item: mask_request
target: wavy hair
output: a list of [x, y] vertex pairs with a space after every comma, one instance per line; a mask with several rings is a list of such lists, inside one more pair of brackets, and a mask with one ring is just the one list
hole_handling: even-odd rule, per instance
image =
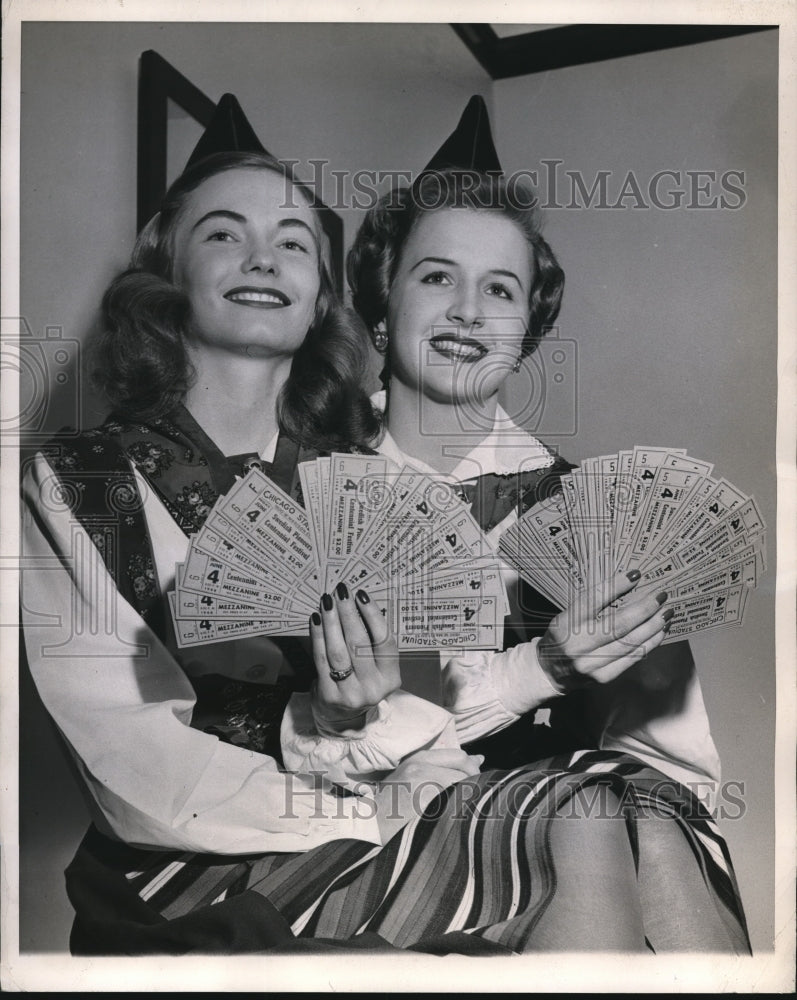
[[541, 234], [541, 221], [533, 191], [521, 178], [508, 179], [498, 174], [456, 170], [444, 170], [422, 174], [413, 186], [387, 193], [366, 214], [347, 259], [347, 272], [354, 307], [372, 332], [386, 318], [389, 294], [405, 243], [416, 224], [426, 214], [445, 208], [463, 208], [478, 211], [497, 211], [518, 225], [527, 241], [532, 265], [532, 283], [529, 299], [529, 319], [522, 347], [522, 357], [531, 354], [559, 314], [564, 285], [564, 274], [553, 252]]
[[[268, 154], [229, 152], [207, 157], [185, 171], [166, 192], [160, 211], [138, 235], [129, 267], [110, 284], [102, 300], [102, 330], [92, 346], [92, 377], [119, 415], [135, 419], [150, 419], [164, 415], [181, 402], [195, 377], [184, 346], [185, 333], [190, 329], [191, 313], [188, 298], [173, 282], [175, 232], [190, 194], [211, 176], [238, 168], [268, 170], [279, 174], [317, 209], [319, 204], [313, 193], [293, 176], [287, 167]], [[290, 374], [276, 403], [280, 429], [300, 444], [324, 450], [366, 445], [378, 431], [379, 423], [361, 386], [368, 361], [360, 320], [340, 303], [333, 286], [329, 245], [321, 229], [320, 288], [313, 321], [301, 347], [293, 357]]]

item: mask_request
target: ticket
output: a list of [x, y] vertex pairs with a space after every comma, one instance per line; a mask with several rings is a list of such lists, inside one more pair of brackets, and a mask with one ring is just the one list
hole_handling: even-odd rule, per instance
[[[682, 548], [687, 542], [695, 540], [710, 528], [717, 524], [733, 510], [743, 505], [748, 498], [723, 478], [715, 484], [709, 494], [687, 520], [678, 521], [665, 538], [661, 539], [656, 556], [660, 559], [666, 558], [672, 553]], [[641, 565], [647, 565], [648, 561]]]
[[387, 486], [387, 460], [379, 456], [344, 454], [332, 454], [330, 468], [330, 506], [328, 522], [325, 578], [324, 589], [328, 592], [332, 590], [341, 571], [376, 513], [384, 503]]
[[168, 596], [174, 624], [178, 648], [209, 644], [247, 637], [287, 635], [309, 635], [309, 622], [299, 625], [291, 621], [284, 622], [279, 620], [227, 620], [206, 618], [198, 619], [183, 619], [176, 616], [175, 594], [171, 591]]
[[178, 564], [176, 574], [178, 589], [209, 596], [219, 596], [242, 605], [273, 609], [282, 600], [291, 600], [306, 608], [308, 615], [317, 605], [317, 595], [309, 592], [294, 580], [290, 581], [270, 575], [266, 576], [241, 570], [238, 566], [228, 564], [196, 548], [192, 543], [187, 554], [185, 564]]
[[674, 613], [670, 623], [668, 639], [677, 638], [700, 630], [738, 624], [741, 622], [745, 599], [748, 589], [741, 584], [720, 592], [683, 599], [670, 605]]
[[[241, 540], [255, 552], [279, 559], [284, 566], [301, 577], [309, 564], [313, 563], [312, 543], [307, 516], [303, 507], [275, 485], [259, 470], [253, 469], [244, 479], [239, 481], [208, 517], [206, 523], [220, 531], [232, 540]], [[241, 531], [242, 535], [235, 534], [233, 529]]]
[[698, 462], [683, 456], [673, 456], [660, 467], [651, 486], [647, 504], [643, 514], [639, 520], [629, 548], [629, 568], [642, 564], [647, 553], [651, 551], [670, 523], [710, 472], [712, 467], [709, 463]]
[[324, 580], [326, 575], [326, 540], [319, 473], [319, 466], [317, 461], [308, 461], [299, 464], [298, 469], [304, 505], [308, 520], [313, 546], [313, 557], [316, 568], [316, 575], [319, 581]]
[[454, 598], [425, 598], [421, 600], [396, 599], [390, 606], [390, 623], [397, 637], [399, 649], [461, 648], [480, 649], [500, 649], [503, 644], [503, 618], [494, 597], [470, 597]]

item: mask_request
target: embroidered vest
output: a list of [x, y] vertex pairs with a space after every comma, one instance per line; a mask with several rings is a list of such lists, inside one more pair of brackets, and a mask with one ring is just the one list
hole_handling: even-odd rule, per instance
[[[166, 603], [160, 591], [139, 483], [133, 470], [137, 469], [186, 535], [199, 530], [218, 496], [231, 488], [235, 478], [257, 462], [279, 486], [300, 500], [297, 465], [317, 453], [300, 449], [292, 442], [281, 437], [273, 463], [260, 462], [254, 455], [225, 458], [182, 406], [168, 417], [143, 424], [110, 418], [100, 427], [76, 436], [63, 432], [42, 449], [58, 478], [58, 492], [98, 549], [120, 592], [164, 644], [172, 634]], [[280, 721], [292, 690], [309, 687], [315, 669], [303, 645], [294, 637], [273, 638], [293, 668], [294, 678], [280, 678], [274, 686], [251, 683], [213, 674], [189, 678], [198, 696], [191, 724], [231, 743], [280, 758], [279, 739]]]

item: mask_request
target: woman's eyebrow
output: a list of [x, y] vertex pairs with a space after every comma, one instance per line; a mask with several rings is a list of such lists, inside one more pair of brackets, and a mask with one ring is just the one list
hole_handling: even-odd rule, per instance
[[[423, 258], [410, 268], [410, 273], [422, 265], [428, 263], [434, 263], [454, 267], [458, 266], [455, 261], [445, 258], [433, 256]], [[509, 278], [513, 280], [522, 288], [522, 283], [517, 274], [509, 270], [504, 269], [494, 268], [486, 272], [491, 275], [501, 276]]]
[[452, 260], [444, 258], [432, 256], [428, 256], [423, 258], [410, 268], [410, 273], [425, 263], [436, 263], [454, 267], [458, 265]]
[[[216, 209], [208, 212], [199, 219], [192, 227], [192, 231], [196, 229], [209, 219], [220, 218], [228, 219], [239, 223], [244, 224], [248, 221], [246, 216], [234, 211], [226, 209]], [[307, 231], [317, 248], [318, 246], [318, 239], [313, 229], [303, 219], [296, 218], [279, 219], [278, 226], [279, 229], [296, 227], [300, 227]]]
[[488, 273], [494, 275], [503, 276], [512, 279], [521, 287], [523, 286], [517, 274], [509, 270], [501, 269], [491, 269]]
[[241, 223], [246, 222], [246, 217], [241, 214], [231, 210], [221, 209], [209, 211], [198, 220], [192, 227], [192, 231], [197, 229], [200, 225], [209, 219], [217, 217], [229, 219]]

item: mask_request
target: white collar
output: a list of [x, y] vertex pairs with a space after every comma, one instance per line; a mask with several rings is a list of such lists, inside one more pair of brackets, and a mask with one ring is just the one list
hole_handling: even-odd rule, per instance
[[[496, 409], [495, 421], [492, 429], [481, 442], [463, 456], [448, 477], [453, 481], [464, 482], [485, 474], [511, 475], [521, 472], [528, 472], [551, 466], [554, 462], [554, 457], [540, 441], [515, 423], [500, 405]], [[439, 476], [438, 472], [420, 460], [404, 454], [387, 429], [377, 451], [398, 465], [410, 464], [422, 471]], [[384, 411], [387, 393], [383, 390], [371, 396], [371, 402], [377, 409]]]
[[279, 435], [279, 431], [276, 431], [270, 440], [263, 449], [259, 457], [263, 461], [268, 462], [272, 462], [275, 456]]

